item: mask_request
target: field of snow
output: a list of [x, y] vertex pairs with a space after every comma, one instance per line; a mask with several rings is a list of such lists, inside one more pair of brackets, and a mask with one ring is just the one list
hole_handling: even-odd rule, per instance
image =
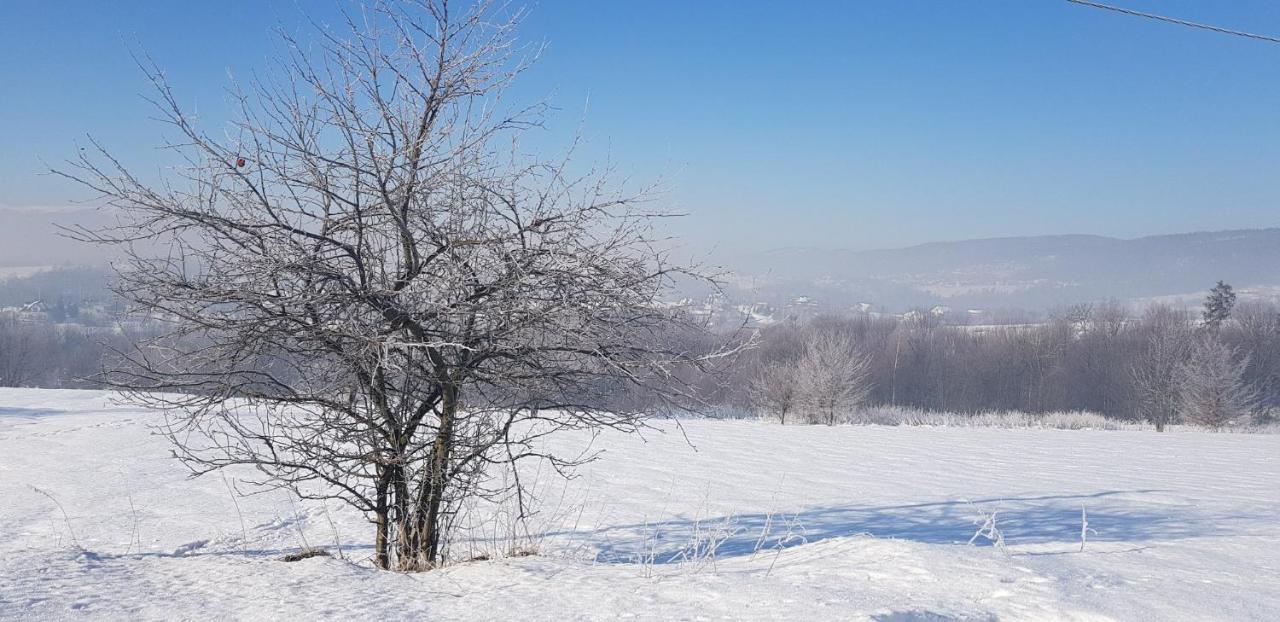
[[[509, 540], [502, 516], [480, 521], [454, 553], [467, 558], [519, 545], [537, 554], [455, 564], [442, 570], [410, 575], [373, 570], [368, 563], [372, 531], [360, 517], [339, 506], [295, 501], [281, 492], [237, 498], [228, 493], [238, 474], [190, 479], [147, 424], [158, 415], [111, 404], [101, 392], [0, 390], [0, 619], [574, 619], [1015, 620], [1275, 620], [1280, 604], [1280, 435], [860, 426], [806, 427], [742, 421], [686, 421], [637, 438], [605, 434], [593, 443], [605, 453], [570, 482], [537, 473], [544, 511], [533, 522], [539, 536]], [[1006, 542], [1003, 550], [984, 539], [969, 545], [979, 513], [993, 511]], [[327, 546], [335, 555], [286, 564], [280, 556], [305, 546]], [[1083, 551], [1080, 542], [1082, 506], [1093, 530]], [[568, 450], [587, 444], [586, 434], [555, 440]]]

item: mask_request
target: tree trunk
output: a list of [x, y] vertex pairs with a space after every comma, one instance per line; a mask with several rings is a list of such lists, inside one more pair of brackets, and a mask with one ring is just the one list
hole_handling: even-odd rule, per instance
[[457, 388], [450, 386], [442, 392], [440, 420], [428, 465], [429, 473], [426, 479], [427, 487], [425, 494], [420, 497], [418, 512], [420, 537], [419, 550], [428, 568], [438, 564], [441, 550], [441, 535], [440, 516], [445, 487], [448, 480], [449, 457], [452, 446], [453, 425], [457, 407]]
[[404, 465], [397, 464], [392, 469], [393, 497], [395, 512], [397, 567], [403, 571], [410, 571], [417, 570], [419, 564], [415, 542], [418, 537], [413, 518], [409, 489], [405, 476]]
[[376, 485], [375, 523], [376, 527], [374, 563], [379, 569], [390, 569], [389, 541], [388, 536], [389, 523], [388, 518], [387, 487], [387, 478], [385, 469], [379, 467], [379, 479]]

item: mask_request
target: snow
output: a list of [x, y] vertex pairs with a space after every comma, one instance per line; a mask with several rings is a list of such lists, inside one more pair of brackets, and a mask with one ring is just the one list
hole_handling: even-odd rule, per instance
[[[226, 487], [243, 474], [190, 479], [147, 425], [159, 415], [111, 403], [101, 392], [0, 389], [0, 619], [512, 619], [535, 620], [617, 619], [1052, 620], [1267, 620], [1280, 608], [1280, 436], [1178, 432], [848, 426], [832, 428], [705, 420], [665, 423], [642, 438], [605, 433], [591, 444], [605, 453], [568, 482], [536, 472], [544, 512], [534, 519], [535, 537], [505, 539], [502, 514], [480, 522], [455, 552], [493, 554], [514, 544], [536, 550], [536, 555], [459, 563], [437, 571], [408, 575], [373, 570], [367, 562], [372, 531], [360, 516], [338, 506], [292, 500], [280, 491], [234, 499]], [[1008, 548], [966, 544], [989, 512], [995, 511]], [[286, 563], [278, 558], [306, 546], [324, 546], [336, 555]], [[567, 451], [587, 446], [590, 436], [576, 433], [553, 441]], [[1080, 552], [1081, 506], [1095, 532]]]

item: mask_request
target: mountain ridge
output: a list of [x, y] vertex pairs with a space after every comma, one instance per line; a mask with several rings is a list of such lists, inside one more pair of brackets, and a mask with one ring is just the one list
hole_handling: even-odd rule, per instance
[[804, 294], [840, 306], [861, 302], [894, 307], [946, 304], [960, 306], [1036, 308], [1113, 298], [1120, 300], [1178, 295], [1205, 290], [1220, 279], [1244, 288], [1280, 288], [1280, 227], [1251, 229], [1232, 229], [1123, 238], [1088, 234], [1012, 236], [924, 243], [900, 248], [861, 250], [784, 247], [753, 252], [729, 267], [735, 274], [735, 287], [743, 293], [763, 294], [764, 301], [775, 302]]

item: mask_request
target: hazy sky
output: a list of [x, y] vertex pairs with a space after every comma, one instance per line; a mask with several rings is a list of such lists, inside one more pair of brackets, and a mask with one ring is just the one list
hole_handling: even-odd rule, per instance
[[[547, 98], [561, 109], [547, 138], [564, 139], [583, 123], [590, 158], [607, 158], [639, 179], [664, 178], [668, 204], [693, 214], [678, 227], [690, 245], [718, 244], [721, 250], [802, 245], [854, 248], [886, 247], [946, 239], [1071, 232], [1122, 236], [1280, 225], [1280, 46], [1169, 25], [1051, 0], [897, 0], [889, 2], [544, 1], [535, 5], [521, 32], [526, 41], [548, 43], [544, 57], [517, 88], [523, 98]], [[246, 76], [272, 52], [272, 26], [302, 29], [304, 10], [320, 22], [333, 20], [335, 3], [222, 0], [218, 2], [1, 0], [0, 5], [0, 205], [61, 206], [85, 194], [41, 173], [45, 165], [74, 153], [76, 140], [91, 132], [130, 163], [155, 169], [162, 130], [139, 97], [145, 86], [125, 43], [136, 39], [167, 70], [181, 98], [214, 121], [221, 115], [227, 71]], [[1114, 0], [1117, 5], [1280, 36], [1280, 4], [1271, 0]]]

